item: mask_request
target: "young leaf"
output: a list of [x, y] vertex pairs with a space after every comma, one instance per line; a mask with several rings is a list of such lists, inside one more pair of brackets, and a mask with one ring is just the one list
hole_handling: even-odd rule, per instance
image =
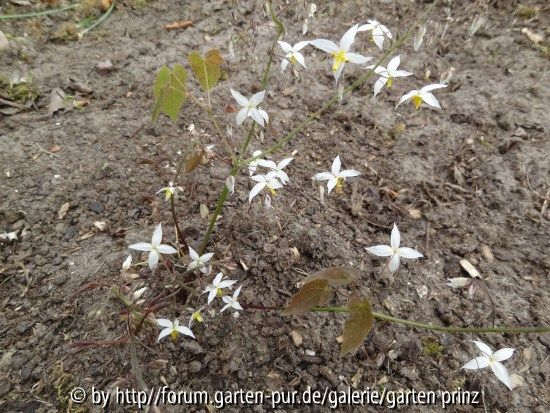
[[224, 62], [218, 50], [211, 50], [206, 53], [205, 58], [204, 58], [199, 54], [195, 52], [190, 53], [188, 57], [189, 62], [195, 75], [198, 79], [201, 88], [205, 91], [212, 89], [219, 81], [221, 72], [220, 65]]
[[304, 279], [304, 283], [306, 283], [314, 280], [323, 279], [328, 281], [329, 285], [333, 287], [337, 287], [348, 284], [355, 279], [359, 277], [359, 273], [353, 268], [344, 266], [342, 267], [332, 267], [321, 270], [314, 274], [309, 276]]
[[373, 319], [371, 305], [368, 299], [355, 297], [350, 299], [348, 303], [349, 317], [344, 326], [343, 335], [343, 339], [341, 349], [341, 354], [342, 356], [358, 348], [362, 343], [371, 329], [373, 324]]
[[312, 307], [326, 304], [330, 296], [331, 288], [327, 280], [319, 279], [307, 283], [302, 286], [299, 292], [292, 297], [288, 307], [283, 312], [284, 315], [302, 315], [307, 313]]
[[160, 112], [164, 112], [175, 122], [187, 95], [185, 84], [187, 77], [187, 71], [180, 65], [176, 64], [171, 71], [167, 66], [163, 66], [158, 73], [154, 83], [153, 91], [156, 100], [152, 116], [153, 122], [156, 121]]

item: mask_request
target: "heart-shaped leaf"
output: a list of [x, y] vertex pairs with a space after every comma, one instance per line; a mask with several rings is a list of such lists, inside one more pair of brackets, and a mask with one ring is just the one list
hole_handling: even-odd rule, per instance
[[345, 323], [343, 333], [343, 339], [341, 347], [341, 355], [344, 355], [358, 348], [363, 342], [373, 325], [373, 318], [371, 305], [367, 298], [353, 297], [348, 303], [349, 317]]
[[172, 121], [176, 122], [182, 106], [187, 97], [187, 90], [185, 85], [187, 78], [187, 73], [183, 66], [176, 64], [171, 71], [167, 66], [163, 66], [158, 73], [154, 83], [153, 91], [155, 96], [156, 102], [154, 107], [152, 117], [154, 123], [157, 119], [159, 114], [162, 112], [166, 113]]
[[218, 50], [211, 50], [206, 53], [204, 59], [199, 53], [193, 52], [189, 54], [188, 59], [194, 73], [197, 78], [202, 89], [205, 91], [212, 89], [219, 81], [221, 73], [220, 65], [224, 62]]
[[302, 285], [300, 291], [293, 296], [287, 308], [283, 312], [284, 315], [302, 315], [307, 313], [312, 307], [326, 304], [330, 298], [331, 288], [327, 280], [321, 279], [314, 280]]

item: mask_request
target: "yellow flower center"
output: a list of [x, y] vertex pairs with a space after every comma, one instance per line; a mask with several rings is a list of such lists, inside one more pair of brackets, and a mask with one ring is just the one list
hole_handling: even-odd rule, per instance
[[387, 88], [391, 88], [393, 84], [393, 79], [390, 75], [390, 78], [389, 76], [386, 84]]
[[179, 334], [180, 333], [176, 330], [173, 330], [170, 335], [171, 339], [174, 341], [176, 341]]
[[293, 54], [290, 57], [289, 61], [290, 61], [292, 65], [293, 63], [293, 65], [297, 63], [297, 60]]
[[194, 312], [192, 315], [192, 319], [200, 323], [202, 323], [204, 321], [202, 316], [199, 309], [199, 311]]
[[267, 187], [270, 192], [273, 196], [274, 196], [278, 195], [276, 194], [276, 190], [270, 186], [268, 185]]
[[349, 60], [346, 57], [346, 53], [343, 49], [338, 51], [331, 54], [334, 58], [334, 60], [332, 70], [335, 72], [339, 70], [340, 66]]
[[423, 100], [422, 99], [419, 95], [414, 95], [411, 100], [417, 111], [419, 109], [422, 104]]
[[336, 187], [337, 189], [341, 189], [343, 185], [344, 179], [345, 178], [337, 178]]
[[222, 297], [223, 295], [222, 289], [218, 288], [217, 289], [216, 295], [219, 297]]

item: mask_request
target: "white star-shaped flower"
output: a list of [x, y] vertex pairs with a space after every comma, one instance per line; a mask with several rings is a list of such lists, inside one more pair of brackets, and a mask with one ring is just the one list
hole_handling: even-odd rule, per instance
[[482, 356], [479, 356], [471, 360], [462, 367], [462, 369], [476, 370], [485, 368], [489, 366], [498, 379], [503, 383], [511, 390], [512, 390], [514, 386], [512, 380], [505, 367], [501, 362], [508, 359], [512, 356], [515, 349], [511, 348], [503, 348], [493, 353], [490, 347], [486, 344], [480, 341], [474, 341], [472, 340], [482, 353]]
[[158, 194], [162, 192], [166, 193], [165, 194], [165, 200], [168, 201], [171, 197], [175, 195], [177, 189], [178, 190], [184, 190], [180, 187], [175, 187], [173, 183], [174, 182], [169, 182], [168, 186], [166, 187], [161, 188], [157, 193]]
[[358, 25], [355, 25], [346, 32], [341, 39], [338, 45], [331, 41], [323, 39], [317, 39], [310, 42], [310, 44], [333, 56], [333, 61], [332, 70], [334, 76], [337, 82], [347, 61], [356, 64], [364, 64], [373, 58], [371, 57], [365, 57], [359, 54], [349, 52], [350, 48], [353, 43], [358, 29]]
[[346, 170], [340, 171], [341, 167], [341, 161], [339, 155], [333, 160], [331, 172], [325, 172], [317, 173], [312, 179], [320, 181], [324, 180], [328, 180], [327, 185], [328, 193], [330, 193], [334, 187], [341, 188], [346, 178], [351, 177], [357, 176], [361, 174], [359, 171], [353, 170]]
[[221, 296], [223, 288], [227, 288], [237, 282], [236, 280], [223, 280], [223, 273], [219, 272], [214, 279], [211, 284], [206, 287], [204, 293], [208, 293], [208, 305], [212, 302], [216, 296]]
[[395, 223], [391, 231], [390, 244], [392, 245], [378, 245], [366, 248], [367, 251], [375, 255], [383, 257], [390, 257], [389, 268], [390, 272], [395, 272], [399, 268], [400, 258], [413, 259], [417, 259], [423, 257], [421, 253], [411, 248], [405, 247], [400, 247], [400, 233]]
[[199, 256], [199, 255], [192, 247], [188, 247], [189, 249], [189, 254], [192, 261], [188, 265], [188, 270], [192, 270], [199, 269], [203, 273], [207, 273], [207, 262], [213, 257], [214, 253], [207, 253]]
[[177, 339], [178, 335], [181, 334], [189, 336], [195, 338], [193, 332], [187, 327], [179, 324], [179, 320], [175, 318], [174, 322], [168, 319], [157, 319], [156, 321], [159, 326], [163, 327], [163, 329], [160, 333], [157, 341], [159, 341], [170, 334], [173, 340]]
[[129, 248], [141, 251], [149, 252], [148, 260], [149, 268], [152, 269], [156, 266], [159, 260], [160, 254], [172, 254], [177, 253], [176, 249], [169, 245], [161, 244], [162, 238], [162, 232], [161, 223], [159, 223], [157, 227], [156, 227], [152, 236], [151, 243], [144, 242], [140, 242], [135, 244], [130, 245]]
[[309, 41], [303, 41], [299, 42], [293, 46], [286, 42], [282, 41], [277, 42], [286, 54], [281, 63], [281, 70], [284, 71], [289, 63], [293, 64], [293, 65], [297, 62], [306, 68], [304, 56], [299, 51], [309, 44]]
[[276, 190], [282, 188], [283, 186], [277, 178], [277, 174], [275, 171], [271, 171], [264, 175], [255, 175], [250, 178], [257, 182], [252, 189], [249, 195], [249, 204], [254, 197], [260, 193], [266, 186], [272, 195], [276, 195]]
[[[260, 160], [259, 158], [255, 160], [250, 162], [248, 166], [249, 175], [251, 176], [254, 175], [255, 172], [257, 168], [258, 162]], [[253, 158], [254, 157], [256, 157], [262, 155], [262, 151], [261, 150], [257, 150], [252, 153]]]
[[240, 293], [242, 286], [241, 284], [235, 291], [232, 296], [226, 296], [222, 297], [222, 299], [226, 304], [220, 311], [220, 313], [224, 311], [229, 308], [236, 310], [233, 315], [236, 319], [239, 315], [238, 311], [243, 309], [239, 302], [238, 301], [238, 297]]
[[423, 102], [427, 103], [430, 106], [435, 108], [442, 109], [439, 103], [432, 93], [429, 93], [433, 90], [447, 87], [447, 85], [441, 84], [432, 84], [423, 87], [419, 90], [413, 90], [401, 97], [396, 107], [396, 108], [402, 103], [406, 101], [411, 100], [417, 110], [419, 109]]
[[256, 107], [263, 101], [266, 91], [262, 91], [255, 94], [249, 99], [245, 97], [237, 91], [230, 89], [231, 93], [233, 97], [242, 108], [238, 112], [236, 117], [236, 121], [237, 125], [241, 125], [248, 116], [252, 117], [257, 124], [264, 126], [269, 122], [269, 118], [267, 113], [263, 110]]
[[368, 20], [368, 24], [362, 25], [358, 27], [357, 32], [367, 31], [372, 30], [372, 38], [375, 43], [380, 50], [382, 50], [384, 41], [386, 37], [391, 40], [393, 37], [391, 33], [387, 27], [375, 20]]
[[369, 66], [368, 68], [372, 69], [380, 76], [375, 83], [374, 88], [374, 96], [376, 97], [384, 86], [387, 85], [388, 88], [391, 88], [393, 84], [393, 79], [397, 77], [404, 77], [412, 75], [413, 73], [402, 70], [397, 70], [400, 63], [400, 56], [396, 56], [390, 60], [387, 67], [379, 66], [374, 68], [374, 66]]
[[287, 174], [283, 170], [294, 158], [285, 158], [277, 164], [273, 160], [257, 159], [257, 165], [267, 168], [274, 172], [276, 177], [284, 184], [289, 183], [289, 178]]

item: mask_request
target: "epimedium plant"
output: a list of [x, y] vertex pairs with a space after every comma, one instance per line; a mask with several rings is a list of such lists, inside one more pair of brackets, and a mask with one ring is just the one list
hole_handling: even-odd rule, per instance
[[[239, 107], [235, 112], [235, 125], [245, 127], [240, 146], [230, 140], [229, 128], [217, 116], [210, 92], [226, 77], [223, 68], [224, 60], [219, 50], [209, 50], [205, 53], [190, 52], [187, 61], [191, 72], [203, 95], [197, 96], [189, 85], [191, 75], [183, 65], [163, 66], [158, 72], [153, 85], [154, 105], [151, 118], [155, 123], [163, 113], [176, 123], [186, 102], [191, 102], [203, 110], [216, 134], [216, 145], [221, 144], [231, 164], [229, 175], [224, 181], [213, 212], [205, 211], [210, 220], [201, 244], [196, 250], [187, 244], [185, 232], [180, 229], [175, 205], [183, 188], [179, 184], [183, 173], [190, 173], [214, 155], [213, 146], [201, 146], [182, 157], [173, 180], [159, 190], [169, 204], [177, 241], [171, 245], [162, 243], [162, 223], [156, 226], [150, 242], [140, 242], [130, 245], [130, 249], [148, 253], [147, 261], [132, 265], [132, 257], [128, 256], [122, 267], [123, 286], [110, 287], [113, 293], [126, 306], [127, 336], [115, 342], [88, 341], [75, 343], [82, 348], [97, 345], [129, 343], [135, 376], [144, 388], [135, 352], [135, 342], [144, 326], [156, 325], [161, 329], [157, 341], [170, 337], [175, 340], [180, 334], [194, 339], [194, 326], [205, 321], [205, 317], [232, 311], [235, 318], [244, 310], [278, 310], [285, 316], [303, 316], [310, 312], [348, 313], [341, 339], [341, 354], [345, 355], [360, 347], [371, 330], [375, 319], [401, 324], [421, 329], [452, 333], [533, 333], [550, 331], [550, 327], [446, 327], [398, 318], [374, 311], [369, 298], [359, 295], [358, 283], [362, 280], [359, 271], [351, 267], [326, 268], [304, 278], [299, 289], [285, 308], [269, 307], [239, 302], [242, 284], [231, 292], [238, 282], [227, 278], [225, 274], [235, 269], [235, 265], [224, 258], [207, 251], [213, 231], [219, 220], [225, 202], [235, 191], [240, 173], [245, 171], [254, 184], [248, 196], [249, 205], [263, 192], [263, 205], [270, 209], [273, 198], [291, 179], [286, 169], [293, 160], [293, 155], [277, 162], [267, 157], [281, 151], [311, 123], [319, 118], [355, 90], [366, 85], [368, 80], [376, 76], [372, 91], [376, 99], [384, 87], [391, 88], [402, 77], [403, 81], [413, 73], [399, 69], [401, 57], [394, 54], [416, 29], [414, 48], [419, 49], [426, 30], [424, 25], [414, 24], [397, 37], [385, 25], [370, 19], [367, 24], [356, 24], [345, 32], [338, 44], [326, 39], [301, 40], [293, 44], [282, 39], [286, 29], [267, 1], [267, 9], [276, 29], [276, 35], [270, 47], [259, 91], [249, 96], [231, 88], [225, 89]], [[310, 46], [327, 53], [331, 59], [331, 71], [336, 83], [336, 92], [316, 111], [311, 113], [293, 129], [279, 138], [269, 148], [252, 151], [250, 158], [246, 157], [256, 143], [256, 134], [270, 124], [266, 92], [275, 56], [281, 54], [280, 70], [284, 71], [290, 66], [294, 72], [309, 67], [306, 52]], [[390, 245], [376, 245], [365, 249], [371, 254], [390, 259], [382, 271], [397, 272], [401, 259], [417, 259], [424, 256], [413, 248], [401, 246], [401, 234], [394, 223], [390, 238]], [[479, 369], [490, 366], [500, 380], [511, 389], [511, 379], [501, 362], [512, 356], [513, 349], [503, 349], [494, 353], [481, 341], [474, 341], [483, 354], [464, 365], [463, 369]], [[130, 270], [146, 263], [154, 275], [160, 265], [172, 275], [177, 289], [158, 293], [147, 300], [143, 298], [149, 291]], [[346, 86], [343, 74], [346, 63], [364, 65], [374, 59], [352, 51], [356, 36], [365, 31], [382, 53], [373, 64], [364, 67], [364, 73]], [[327, 192], [342, 191], [346, 180], [361, 174], [355, 169], [343, 169], [340, 154], [335, 154], [331, 170], [315, 174], [311, 179], [319, 182], [322, 194], [326, 180]], [[398, 100], [396, 108], [410, 100], [417, 111], [424, 105], [437, 109], [442, 109], [433, 91], [448, 86], [442, 83], [422, 86], [407, 93]], [[175, 319], [160, 318], [160, 313], [170, 306], [170, 299], [183, 294], [184, 308]], [[464, 279], [448, 280], [452, 288], [473, 288], [483, 281]], [[327, 306], [335, 293], [346, 302], [340, 306]], [[187, 323], [179, 319], [187, 313]], [[81, 291], [97, 286], [84, 286]]]

